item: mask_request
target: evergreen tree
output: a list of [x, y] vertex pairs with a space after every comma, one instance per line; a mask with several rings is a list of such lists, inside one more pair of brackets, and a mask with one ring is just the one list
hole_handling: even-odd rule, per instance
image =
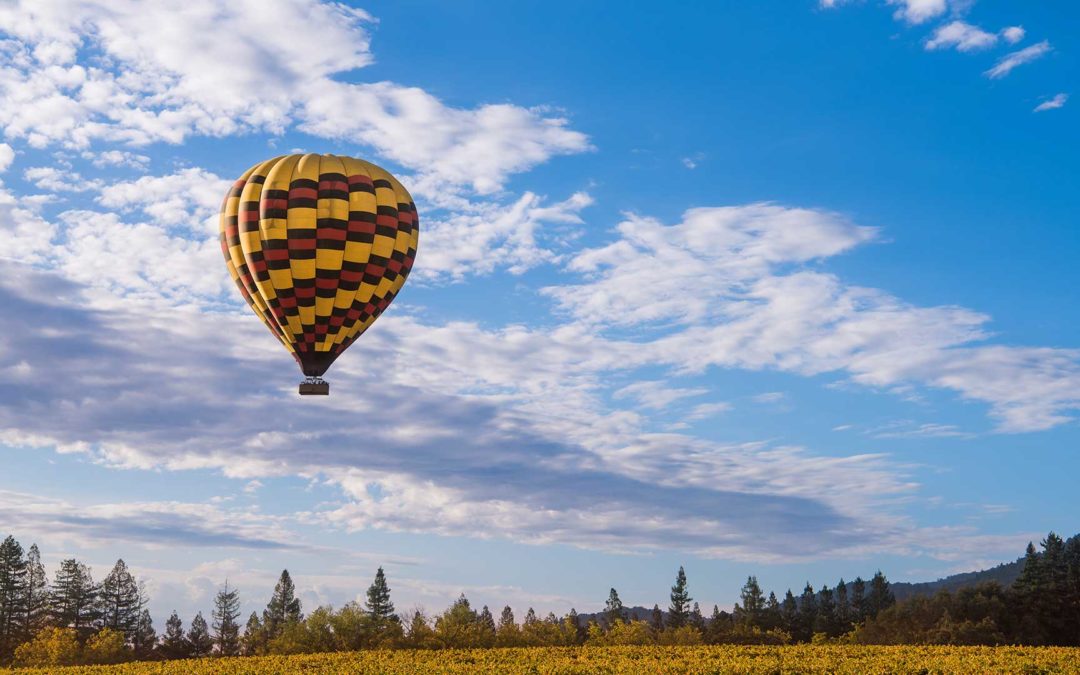
[[745, 625], [760, 627], [765, 601], [763, 593], [755, 576], [750, 576], [742, 588], [740, 595], [740, 602], [741, 612], [736, 613], [737, 621]]
[[848, 593], [845, 581], [841, 578], [837, 584], [835, 591], [835, 629], [838, 635], [846, 633], [851, 630], [851, 607], [848, 598]]
[[1041, 565], [1043, 572], [1040, 579], [1041, 583], [1038, 595], [1038, 619], [1049, 644], [1068, 644], [1079, 636], [1066, 634], [1068, 603], [1068, 573], [1065, 556], [1065, 544], [1061, 537], [1052, 531], [1042, 542]]
[[97, 587], [93, 581], [89, 568], [85, 565], [73, 559], [67, 559], [62, 562], [55, 576], [50, 597], [51, 612], [53, 625], [60, 628], [73, 628], [80, 639], [85, 639], [91, 632], [96, 619]]
[[519, 646], [521, 638], [520, 631], [516, 623], [512, 608], [506, 605], [502, 610], [496, 630], [497, 644], [502, 647], [510, 647]]
[[790, 589], [788, 589], [780, 606], [780, 625], [781, 629], [793, 636], [798, 632], [799, 611], [798, 602]]
[[814, 632], [823, 633], [832, 637], [836, 635], [835, 598], [833, 591], [827, 585], [823, 585], [818, 593], [818, 612], [814, 624]]
[[871, 580], [869, 592], [866, 602], [867, 606], [868, 616], [873, 617], [882, 611], [895, 604], [895, 598], [883, 573], [879, 569]]
[[1066, 623], [1065, 630], [1066, 635], [1073, 637], [1065, 644], [1080, 645], [1080, 535], [1076, 535], [1066, 541], [1064, 552], [1064, 563], [1066, 571], [1066, 591], [1064, 595]]
[[225, 585], [216, 595], [212, 614], [213, 628], [213, 640], [219, 655], [226, 656], [234, 656], [240, 653], [240, 630], [238, 622], [240, 615], [240, 604], [238, 592], [235, 588], [230, 590], [227, 579]]
[[796, 640], [803, 641], [809, 641], [812, 637], [814, 627], [817, 617], [817, 597], [812, 586], [807, 582], [803, 592], [800, 597], [798, 611], [798, 618], [793, 636]]
[[688, 624], [698, 630], [704, 636], [706, 628], [706, 623], [701, 611], [698, 603], [694, 602], [693, 607], [688, 616]]
[[98, 609], [101, 625], [123, 634], [126, 641], [131, 642], [142, 608], [142, 600], [137, 582], [121, 558], [101, 583], [98, 594]]
[[22, 546], [9, 534], [0, 544], [0, 661], [4, 661], [11, 657], [23, 634], [22, 623], [24, 615], [22, 605], [27, 573], [27, 564]]
[[245, 626], [243, 637], [241, 639], [241, 651], [244, 656], [262, 655], [265, 651], [265, 637], [264, 628], [257, 613], [253, 611], [250, 615]]
[[144, 609], [140, 612], [132, 637], [132, 649], [137, 659], [142, 660], [148, 659], [152, 654], [156, 643], [157, 637], [153, 624], [152, 618], [148, 610]]
[[194, 658], [204, 657], [210, 654], [214, 646], [214, 642], [209, 630], [209, 628], [200, 611], [192, 621], [191, 626], [186, 636], [186, 638], [190, 651], [190, 656]]
[[484, 605], [478, 617], [478, 623], [481, 646], [486, 647], [490, 647], [494, 645], [497, 631], [496, 625], [492, 614], [487, 605]]
[[726, 613], [720, 611], [715, 604], [707, 627], [706, 638], [708, 643], [713, 644], [721, 644], [728, 641], [729, 635], [732, 627]]
[[367, 592], [366, 609], [377, 626], [381, 626], [388, 622], [396, 619], [394, 612], [394, 606], [390, 598], [390, 591], [381, 565], [377, 571], [375, 578]]
[[583, 624], [575, 608], [572, 607], [566, 618], [568, 624], [574, 633], [574, 640], [575, 644], [579, 644], [583, 643], [586, 637], [586, 628]]
[[617, 623], [626, 622], [626, 617], [624, 607], [622, 602], [615, 588], [610, 588], [609, 597], [605, 604], [604, 615], [605, 620], [609, 628], [613, 626]]
[[49, 593], [48, 582], [44, 566], [41, 562], [39, 549], [35, 543], [30, 548], [27, 555], [27, 571], [22, 600], [22, 615], [21, 623], [22, 633], [21, 642], [27, 642], [39, 631], [45, 627], [49, 618]]
[[166, 627], [160, 647], [160, 650], [165, 657], [169, 659], [178, 659], [187, 658], [190, 654], [190, 646], [184, 633], [182, 622], [175, 609], [166, 622]]
[[422, 611], [416, 610], [406, 630], [405, 637], [406, 644], [413, 648], [430, 648], [436, 646], [434, 632], [428, 622]]
[[650, 626], [658, 635], [663, 629], [663, 615], [658, 605], [659, 604], [654, 604], [651, 614]]
[[279, 635], [285, 624], [300, 621], [302, 617], [300, 600], [295, 597], [295, 586], [287, 570], [283, 570], [274, 590], [272, 597], [263, 613], [263, 622], [267, 640], [271, 640]]
[[853, 623], [862, 623], [867, 617], [867, 608], [865, 594], [865, 581], [858, 575], [852, 584], [851, 595], [851, 611]]
[[686, 624], [690, 607], [690, 603], [692, 599], [689, 595], [687, 587], [687, 580], [684, 568], [680, 565], [677, 575], [675, 584], [671, 588], [670, 599], [670, 603], [668, 611], [668, 626], [671, 628], [678, 628]]
[[771, 630], [780, 628], [782, 624], [781, 606], [774, 592], [770, 592], [768, 599], [766, 602], [761, 627], [766, 630]]

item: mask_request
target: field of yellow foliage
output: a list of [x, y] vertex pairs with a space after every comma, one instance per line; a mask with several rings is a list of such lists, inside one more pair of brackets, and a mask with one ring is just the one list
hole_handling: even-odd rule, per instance
[[407, 650], [190, 660], [165, 662], [128, 663], [119, 665], [17, 670], [21, 674], [53, 672], [57, 675], [290, 675], [294, 673], [316, 673], [338, 675], [361, 673], [400, 674], [426, 673], [441, 674], [487, 673], [499, 674], [674, 673], [696, 674], [717, 673], [860, 673], [1080, 673], [1080, 648], [1029, 647], [867, 646], [802, 645], [786, 646], [744, 646], [726, 645], [687, 647], [568, 647], [453, 650]]

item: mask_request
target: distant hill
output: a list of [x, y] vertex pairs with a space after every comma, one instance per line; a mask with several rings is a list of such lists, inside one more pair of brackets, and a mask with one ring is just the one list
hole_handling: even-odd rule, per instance
[[[625, 614], [632, 620], [651, 621], [652, 613], [652, 608], [648, 608], [639, 606], [633, 607], [624, 607]], [[579, 614], [579, 620], [582, 625], [587, 625], [589, 621], [594, 620], [601, 623], [605, 612], [597, 612], [595, 613], [583, 613]], [[707, 612], [703, 607], [702, 611], [707, 617], [711, 612], [711, 605]], [[667, 610], [662, 610], [663, 617], [667, 621], [668, 614]]]
[[[952, 575], [928, 582], [890, 582], [890, 587], [899, 602], [915, 596], [926, 596], [933, 595], [942, 590], [954, 592], [962, 588], [973, 586], [986, 582], [996, 582], [1004, 587], [1008, 587], [1019, 577], [1024, 565], [1024, 558], [1020, 557], [1013, 562], [1003, 563], [989, 569]], [[626, 612], [632, 619], [651, 621], [652, 608], [636, 606], [625, 608]], [[579, 614], [583, 625], [591, 619], [601, 620], [603, 612]], [[707, 618], [711, 613], [711, 606], [700, 608]], [[668, 611], [664, 610], [663, 614], [666, 621]], [[848, 583], [849, 594], [851, 589], [851, 582]], [[778, 597], [782, 597], [782, 593], [778, 592]], [[1080, 537], [1079, 533], [1072, 538]]]
[[891, 582], [890, 586], [897, 600], [901, 601], [914, 596], [925, 595], [932, 595], [942, 590], [953, 592], [961, 588], [972, 586], [986, 582], [994, 581], [1003, 586], [1009, 586], [1017, 579], [1023, 569], [1024, 559], [1020, 558], [1013, 562], [1001, 564], [986, 570], [956, 574], [939, 579], [935, 581], [914, 583], [902, 582]]

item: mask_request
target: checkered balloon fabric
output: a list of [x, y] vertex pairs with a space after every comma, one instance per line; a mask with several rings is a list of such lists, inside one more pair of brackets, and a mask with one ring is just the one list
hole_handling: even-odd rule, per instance
[[375, 165], [358, 159], [329, 155], [304, 154], [278, 157], [253, 166], [234, 183], [223, 203], [220, 216], [220, 240], [227, 267], [246, 302], [293, 355], [306, 376], [317, 377], [383, 313], [403, 286], [416, 256], [419, 226], [417, 211], [409, 193], [390, 173]]

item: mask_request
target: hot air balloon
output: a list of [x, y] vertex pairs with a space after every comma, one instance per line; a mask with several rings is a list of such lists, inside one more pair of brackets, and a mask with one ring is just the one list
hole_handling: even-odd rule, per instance
[[220, 242], [228, 270], [248, 305], [294, 357], [306, 378], [299, 386], [299, 394], [328, 394], [329, 386], [321, 377], [333, 362], [385, 311], [404, 285], [416, 255], [419, 226], [417, 210], [408, 191], [388, 171], [363, 160], [332, 155], [305, 154], [282, 156], [259, 163], [247, 170], [229, 189], [220, 212]]

